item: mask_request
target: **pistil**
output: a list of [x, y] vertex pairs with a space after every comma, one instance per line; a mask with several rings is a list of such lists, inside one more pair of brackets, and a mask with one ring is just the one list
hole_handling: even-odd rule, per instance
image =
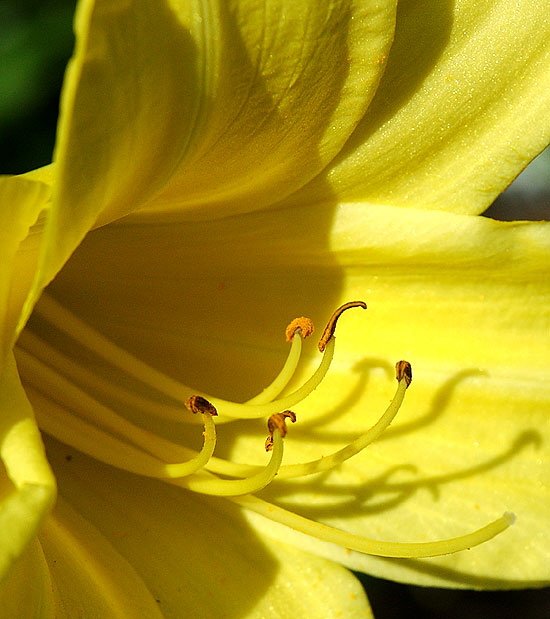
[[279, 523], [323, 541], [330, 542], [348, 549], [371, 555], [396, 558], [422, 558], [445, 555], [469, 549], [488, 541], [504, 531], [515, 522], [515, 515], [510, 512], [506, 512], [499, 518], [485, 526], [471, 533], [456, 537], [432, 542], [420, 542], [414, 543], [380, 541], [353, 534], [309, 519], [262, 500], [257, 497], [249, 496], [231, 499], [236, 503], [271, 520]]

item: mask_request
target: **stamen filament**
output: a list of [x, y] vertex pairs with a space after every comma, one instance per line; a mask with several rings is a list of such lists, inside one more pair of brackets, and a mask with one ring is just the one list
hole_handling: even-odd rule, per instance
[[[57, 373], [51, 368], [22, 349], [18, 348], [16, 352], [17, 363], [24, 373], [26, 380], [41, 391], [53, 394], [63, 407], [71, 410], [88, 419], [96, 426], [100, 426], [147, 451], [156, 455], [181, 457], [181, 450], [185, 449], [163, 439], [153, 432], [140, 428], [101, 403]], [[183, 407], [179, 414], [183, 417], [188, 414]], [[177, 455], [173, 454], [174, 448], [178, 449]]]
[[383, 415], [380, 418], [369, 430], [346, 446], [330, 455], [324, 456], [319, 459], [305, 463], [292, 464], [282, 466], [278, 474], [278, 479], [285, 479], [310, 475], [332, 469], [355, 455], [372, 443], [382, 434], [394, 419], [403, 401], [407, 389], [410, 382], [407, 378], [403, 377], [398, 383], [397, 390], [390, 404]]
[[222, 401], [215, 398], [207, 397], [221, 413], [222, 411], [223, 416], [238, 419], [250, 419], [259, 418], [272, 415], [284, 409], [288, 409], [300, 402], [319, 386], [328, 371], [333, 358], [335, 341], [334, 337], [327, 345], [320, 364], [312, 376], [298, 389], [292, 393], [279, 399], [263, 404], [256, 405], [240, 404]]
[[[57, 328], [74, 338], [81, 345], [86, 347], [115, 366], [147, 385], [168, 396], [183, 403], [196, 391], [191, 389], [169, 376], [150, 366], [113, 342], [79, 318], [58, 302], [50, 295], [44, 292], [34, 311]], [[332, 352], [325, 356], [316, 372], [303, 387], [278, 402], [274, 402], [266, 409], [263, 403], [265, 398], [259, 393], [260, 404], [242, 404], [215, 398], [207, 394], [204, 396], [222, 411], [225, 417], [253, 419], [271, 415], [285, 408], [289, 408], [307, 396], [322, 380], [328, 370], [334, 350], [332, 346]], [[283, 378], [275, 380], [282, 384], [290, 379], [284, 370]], [[296, 354], [297, 343], [291, 350], [292, 354]]]
[[44, 292], [35, 308], [35, 312], [40, 315], [60, 330], [71, 336], [81, 345], [86, 347], [115, 366], [125, 371], [135, 378], [165, 394], [183, 403], [194, 391], [179, 382], [147, 364], [117, 345], [59, 303], [48, 293]]
[[[204, 413], [202, 417], [205, 426], [203, 447], [198, 453], [170, 442], [147, 430], [135, 425], [100, 403], [61, 376], [57, 375], [52, 369], [22, 349], [17, 350], [17, 360], [28, 378], [41, 388], [45, 388], [51, 393], [59, 394], [63, 399], [58, 412], [68, 409], [77, 412], [90, 420], [91, 424], [72, 414], [66, 424], [73, 424], [73, 431], [78, 434], [79, 428], [84, 437], [83, 444], [92, 443], [84, 447], [82, 443], [78, 448], [92, 456], [111, 464], [112, 462], [105, 460], [104, 445], [97, 445], [99, 440], [106, 441], [108, 436], [119, 444], [118, 450], [127, 451], [127, 461], [135, 460], [139, 456], [145, 461], [144, 465], [133, 464], [134, 469], [140, 466], [140, 474], [159, 478], [189, 475], [204, 467], [212, 455], [215, 447], [216, 439], [215, 427], [210, 414]], [[192, 455], [191, 459], [183, 462], [167, 463], [157, 459], [171, 457], [175, 459]], [[72, 434], [68, 434], [65, 441], [76, 446]], [[91, 438], [99, 432], [103, 438]], [[115, 433], [125, 441], [121, 441], [110, 433]], [[179, 414], [182, 418], [186, 414], [182, 408]], [[55, 436], [62, 440], [57, 429]], [[132, 443], [140, 449], [136, 449], [126, 441]], [[149, 454], [154, 457], [151, 462]]]
[[[282, 465], [277, 475], [277, 479], [286, 479], [309, 475], [329, 470], [337, 466], [357, 454], [377, 439], [391, 423], [397, 414], [403, 402], [406, 391], [411, 382], [412, 373], [409, 362], [401, 361], [396, 364], [396, 377], [398, 381], [398, 386], [395, 394], [389, 406], [377, 422], [365, 433], [343, 448], [331, 454], [310, 462]], [[255, 465], [237, 463], [214, 457], [205, 466], [210, 472], [233, 476], [241, 476], [250, 475], [259, 468]]]
[[502, 517], [471, 533], [461, 536], [433, 542], [404, 543], [400, 542], [388, 542], [375, 540], [349, 533], [308, 519], [253, 496], [231, 498], [232, 501], [265, 517], [323, 541], [334, 543], [342, 547], [370, 555], [397, 558], [421, 558], [445, 555], [468, 549], [486, 542], [505, 530], [514, 523], [515, 516], [509, 512], [505, 512]]
[[[380, 419], [366, 432], [348, 445], [331, 454], [309, 462], [282, 466], [286, 418], [295, 421], [294, 413], [288, 409], [306, 398], [324, 379], [334, 355], [336, 325], [342, 313], [352, 307], [367, 308], [362, 300], [346, 303], [336, 310], [329, 321], [318, 344], [323, 356], [313, 375], [294, 392], [280, 397], [294, 375], [301, 356], [302, 338], [313, 332], [313, 324], [306, 318], [295, 319], [287, 329], [287, 339], [292, 342], [286, 362], [270, 385], [245, 403], [237, 403], [200, 395], [192, 395], [193, 390], [141, 360], [106, 337], [72, 313], [47, 294], [43, 294], [35, 311], [52, 325], [109, 363], [145, 385], [200, 414], [204, 423], [203, 444], [199, 452], [182, 447], [132, 423], [89, 394], [97, 394], [115, 406], [124, 405], [174, 421], [185, 422], [184, 412], [176, 406], [138, 396], [108, 378], [97, 376], [80, 362], [65, 355], [28, 330], [22, 334], [16, 350], [17, 359], [25, 379], [27, 392], [36, 409], [38, 422], [44, 431], [96, 459], [139, 475], [157, 478], [201, 494], [227, 497], [235, 503], [269, 519], [316, 538], [365, 554], [398, 558], [422, 558], [454, 553], [486, 542], [513, 524], [515, 516], [507, 512], [500, 518], [469, 534], [439, 541], [409, 543], [380, 541], [353, 534], [309, 519], [252, 496], [264, 488], [277, 476], [282, 479], [305, 476], [330, 470], [357, 454], [379, 437], [395, 418], [412, 378], [410, 363], [401, 360], [396, 366], [398, 385], [394, 398]], [[271, 456], [265, 467], [235, 463], [213, 456], [216, 443], [216, 430], [213, 418], [218, 408], [226, 420], [268, 417], [269, 436], [265, 445]], [[217, 477], [212, 471], [228, 477], [243, 477], [237, 480]]]
[[[73, 413], [44, 395], [32, 386], [26, 386], [26, 390], [35, 408], [37, 420], [42, 430], [62, 442], [71, 446], [95, 459], [110, 465], [135, 474], [161, 479], [173, 478], [175, 470], [170, 468], [177, 465], [170, 465], [127, 443], [115, 437], [110, 433], [78, 417]], [[209, 453], [213, 441], [205, 438], [204, 452]], [[195, 461], [193, 467], [196, 471], [202, 466], [200, 462]], [[204, 432], [210, 436], [210, 429]]]
[[201, 415], [204, 421], [204, 440], [202, 449], [194, 458], [188, 461], [179, 463], [169, 463], [165, 465], [166, 477], [173, 478], [183, 478], [192, 475], [204, 467], [212, 456], [216, 445], [216, 434], [215, 425], [211, 414], [205, 413]]
[[115, 400], [122, 404], [166, 420], [190, 423], [194, 423], [194, 417], [190, 416], [182, 420], [182, 406], [171, 405], [164, 402], [152, 401], [125, 388], [115, 381], [110, 381], [81, 364], [74, 358], [70, 358], [26, 328], [19, 336], [16, 350], [22, 349], [38, 359], [52, 367], [58, 372], [69, 378], [73, 383], [77, 383], [102, 395]]
[[291, 347], [285, 363], [282, 369], [273, 382], [260, 393], [243, 404], [250, 405], [261, 405], [270, 402], [280, 394], [290, 381], [295, 372], [301, 355], [302, 347], [302, 335], [297, 333], [293, 338], [291, 342]]
[[213, 456], [205, 467], [209, 471], [213, 473], [230, 476], [231, 477], [243, 477], [251, 475], [258, 471], [261, 467], [255, 465], [243, 463], [239, 463]]
[[248, 478], [236, 480], [226, 480], [217, 478], [210, 474], [203, 473], [192, 477], [176, 480], [172, 482], [179, 486], [201, 494], [231, 497], [255, 493], [259, 491], [269, 484], [276, 475], [280, 467], [283, 455], [283, 440], [279, 432], [275, 432], [273, 436], [273, 447], [269, 463], [258, 473]]

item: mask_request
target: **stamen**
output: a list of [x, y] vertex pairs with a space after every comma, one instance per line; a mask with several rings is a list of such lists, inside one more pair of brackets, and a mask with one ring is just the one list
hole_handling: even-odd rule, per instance
[[173, 398], [183, 403], [191, 395], [192, 390], [171, 377], [145, 363], [126, 350], [117, 345], [71, 312], [48, 294], [44, 292], [35, 308], [35, 313], [40, 315], [57, 328], [72, 337], [81, 345], [86, 347], [116, 367], [121, 369], [144, 383]]
[[405, 361], [406, 360], [402, 360], [396, 363], [396, 377], [398, 381], [405, 380], [407, 388], [411, 384], [412, 380], [412, 368], [409, 362]]
[[[164, 402], [150, 400], [142, 395], [123, 387], [119, 382], [105, 378], [79, 362], [74, 358], [70, 358], [26, 328], [20, 335], [16, 347], [16, 355], [20, 349], [25, 351], [54, 369], [74, 383], [80, 385], [84, 388], [107, 398], [111, 401], [115, 400], [125, 406], [165, 419], [178, 422], [182, 421], [182, 405], [171, 405]], [[189, 416], [189, 421], [193, 420], [193, 417]]]
[[[248, 406], [262, 404], [266, 404], [276, 398], [288, 384], [296, 371], [302, 352], [302, 340], [310, 335], [313, 331], [313, 324], [309, 318], [295, 318], [286, 329], [286, 333], [287, 341], [292, 342], [288, 356], [282, 369], [271, 384], [266, 387], [262, 392], [244, 403]], [[309, 322], [310, 326], [305, 322], [300, 325], [295, 327], [292, 331], [292, 336], [289, 340], [289, 331], [292, 325], [296, 320]], [[311, 327], [311, 331], [307, 330]], [[293, 337], [296, 335], [300, 337]]]
[[318, 346], [320, 352], [324, 352], [326, 346], [331, 339], [333, 339], [337, 322], [344, 311], [354, 307], [360, 307], [364, 309], [368, 309], [366, 303], [359, 301], [353, 301], [345, 304], [338, 308], [333, 314], [329, 320], [320, 340]]
[[204, 438], [203, 447], [199, 453], [192, 459], [186, 462], [165, 464], [164, 468], [167, 478], [183, 478], [191, 475], [203, 468], [208, 462], [212, 456], [216, 445], [216, 434], [215, 425], [212, 418], [213, 414], [206, 411], [203, 412], [204, 428]]
[[[315, 537], [362, 553], [395, 558], [420, 558], [457, 552], [485, 542], [510, 526], [515, 517], [509, 513], [480, 529], [464, 536], [433, 542], [406, 543], [378, 541], [352, 534], [311, 520], [251, 496], [265, 487], [277, 476], [284, 479], [327, 471], [341, 464], [375, 441], [395, 418], [412, 378], [411, 365], [403, 360], [396, 364], [397, 390], [387, 410], [369, 430], [345, 447], [329, 455], [310, 462], [281, 466], [288, 418], [295, 423], [295, 414], [287, 409], [303, 400], [321, 383], [329, 368], [334, 354], [336, 325], [343, 312], [354, 307], [367, 308], [363, 301], [348, 302], [337, 309], [331, 317], [317, 346], [324, 356], [312, 377], [292, 393], [276, 399], [290, 383], [300, 359], [302, 340], [313, 332], [313, 324], [304, 316], [291, 322], [286, 331], [286, 337], [291, 346], [287, 360], [275, 380], [259, 394], [242, 405], [202, 395], [191, 395], [192, 390], [171, 377], [151, 367], [98, 332], [44, 293], [35, 311], [79, 344], [146, 385], [186, 406], [191, 412], [202, 415], [204, 426], [202, 449], [198, 452], [187, 449], [133, 424], [94, 398], [77, 384], [89, 387], [91, 394], [112, 395], [118, 406], [128, 404], [157, 415], [180, 421], [178, 407], [139, 398], [103, 377], [98, 377], [76, 361], [56, 351], [51, 355], [47, 352], [54, 349], [38, 337], [21, 335], [16, 356], [28, 384], [27, 391], [36, 408], [40, 427], [53, 436], [102, 461], [137, 474], [158, 478], [198, 493], [228, 497], [236, 503], [270, 519]], [[216, 442], [216, 429], [213, 419], [218, 408], [226, 419], [268, 417], [268, 435], [264, 448], [272, 454], [266, 467], [233, 463], [213, 456]], [[164, 461], [175, 454], [184, 454], [189, 460], [171, 463]], [[222, 479], [210, 471], [243, 479]]]
[[287, 327], [285, 331], [286, 341], [289, 342], [293, 341], [295, 335], [298, 330], [302, 338], [306, 338], [314, 332], [314, 324], [309, 318], [305, 317], [300, 317], [292, 320]]
[[268, 416], [276, 413], [284, 409], [290, 408], [303, 400], [321, 383], [329, 369], [334, 353], [334, 337], [327, 345], [321, 362], [313, 375], [299, 389], [288, 395], [264, 404], [239, 404], [232, 402], [221, 401], [215, 398], [209, 398], [218, 410], [222, 411], [222, 416], [238, 419], [253, 419]]
[[[44, 403], [36, 411], [41, 427], [57, 438], [74, 446], [91, 456], [123, 469], [150, 477], [160, 478], [189, 475], [205, 466], [214, 451], [216, 435], [211, 413], [206, 405], [199, 412], [203, 413], [203, 422], [205, 426], [203, 447], [199, 453], [181, 447], [162, 438], [156, 434], [133, 424], [96, 400], [24, 350], [18, 348], [16, 356], [18, 364], [23, 370], [30, 383], [25, 387], [30, 391], [35, 385], [35, 397]], [[184, 454], [195, 456], [185, 462], [167, 463], [162, 459], [172, 456], [176, 459]], [[58, 395], [59, 404], [37, 395], [42, 390]], [[73, 413], [78, 413], [91, 422], [80, 418]], [[48, 410], [47, 414], [42, 417], [41, 410]], [[110, 450], [117, 452], [111, 455]], [[110, 449], [105, 451], [108, 444]]]
[[[334, 334], [338, 320], [345, 311], [353, 307], [360, 307], [367, 310], [367, 304], [362, 301], [351, 301], [338, 308], [330, 318], [318, 345], [319, 351], [324, 353], [323, 359], [312, 377], [298, 389], [289, 395], [263, 404], [236, 404], [232, 402], [219, 402], [213, 398], [212, 400], [225, 416], [240, 419], [253, 419], [273, 414], [283, 409], [291, 407], [300, 402], [319, 386], [328, 371], [334, 355]], [[293, 321], [286, 330], [295, 333], [297, 328]], [[300, 321], [305, 320], [309, 319], [296, 319]]]
[[272, 415], [268, 420], [268, 427], [269, 435], [265, 443], [265, 451], [271, 451], [273, 447], [273, 436], [276, 429], [279, 431], [280, 435], [284, 438], [287, 434], [286, 419], [289, 418], [293, 424], [296, 420], [296, 414], [289, 410]]
[[[173, 378], [150, 366], [113, 342], [71, 312], [47, 293], [43, 293], [35, 309], [35, 314], [40, 315], [58, 329], [74, 338], [81, 346], [85, 346], [99, 356], [143, 383], [176, 400], [184, 403], [194, 391]], [[254, 398], [245, 404], [241, 404], [216, 398], [205, 396], [210, 401], [229, 418], [260, 418], [272, 414], [297, 403], [319, 384], [324, 377], [330, 363], [322, 363], [315, 375], [315, 380], [310, 379], [307, 383], [309, 390], [300, 389], [267, 410], [263, 408], [264, 403], [279, 393], [288, 383], [294, 372], [299, 358], [301, 338], [293, 338], [289, 361], [271, 386], [257, 396], [258, 402]], [[159, 404], [158, 413], [163, 412], [166, 408]], [[172, 410], [168, 407], [166, 416], [170, 419]]]
[[203, 397], [198, 395], [193, 395], [185, 402], [185, 406], [193, 413], [195, 414], [199, 413], [204, 414], [208, 414], [212, 416], [217, 416], [218, 414], [216, 408], [207, 400]]
[[365, 433], [348, 445], [334, 453], [309, 462], [282, 466], [278, 474], [278, 479], [285, 479], [305, 476], [330, 470], [346, 461], [364, 449], [379, 437], [391, 423], [399, 410], [412, 377], [412, 370], [410, 364], [406, 361], [401, 361], [396, 364], [396, 377], [398, 381], [397, 390], [390, 404], [377, 423]]
[[[406, 391], [412, 380], [412, 369], [410, 363], [406, 361], [401, 361], [396, 364], [396, 377], [398, 384], [396, 392], [390, 404], [382, 416], [370, 429], [345, 447], [331, 454], [310, 462], [282, 465], [277, 475], [277, 479], [287, 479], [305, 476], [330, 470], [346, 461], [364, 449], [380, 437], [396, 416], [403, 402]], [[241, 464], [213, 457], [206, 467], [211, 472], [234, 476], [241, 476], [250, 475], [258, 469], [257, 465]]]
[[277, 474], [280, 467], [283, 455], [283, 438], [286, 432], [285, 418], [289, 418], [294, 422], [296, 418], [290, 410], [270, 417], [268, 424], [268, 428], [271, 440], [269, 449], [265, 449], [272, 452], [271, 458], [267, 466], [256, 474], [248, 478], [236, 480], [224, 480], [205, 472], [172, 482], [177, 485], [202, 494], [231, 497], [254, 493], [259, 491], [269, 484]]
[[502, 517], [471, 533], [458, 537], [432, 542], [407, 543], [378, 541], [349, 533], [320, 523], [291, 512], [253, 496], [247, 496], [231, 499], [235, 503], [291, 528], [321, 540], [334, 543], [342, 547], [365, 554], [385, 557], [400, 558], [422, 558], [449, 554], [468, 549], [486, 542], [505, 530], [515, 522], [515, 515], [509, 512], [505, 512]]
[[250, 419], [274, 414], [282, 409], [287, 409], [303, 400], [308, 395], [321, 383], [331, 364], [334, 352], [334, 337], [337, 321], [345, 310], [355, 307], [367, 308], [366, 303], [359, 301], [346, 303], [336, 310], [329, 320], [318, 345], [320, 352], [324, 353], [322, 361], [315, 373], [302, 387], [289, 395], [265, 404], [257, 405], [251, 405], [247, 404], [241, 405], [229, 402], [219, 403], [215, 398], [213, 401], [226, 417]]
[[166, 480], [195, 473], [204, 466], [214, 450], [216, 437], [211, 415], [204, 415], [205, 427], [203, 449], [194, 459], [186, 462], [169, 464], [152, 456], [138, 448], [117, 438], [112, 434], [78, 417], [71, 411], [42, 394], [32, 386], [25, 386], [31, 401], [35, 407], [37, 421], [44, 432], [88, 455], [109, 465], [143, 476]]
[[[88, 394], [58, 374], [51, 368], [22, 349], [17, 349], [16, 354], [17, 363], [24, 373], [26, 382], [43, 392], [53, 394], [62, 406], [88, 419], [97, 426], [101, 425], [107, 430], [148, 451], [171, 455], [171, 451], [174, 445], [151, 432], [133, 424], [96, 400]], [[180, 410], [180, 417], [183, 416]]]

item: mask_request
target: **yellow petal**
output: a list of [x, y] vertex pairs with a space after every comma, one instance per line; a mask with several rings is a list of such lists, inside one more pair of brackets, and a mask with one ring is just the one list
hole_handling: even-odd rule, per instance
[[395, 41], [390, 51], [387, 68], [375, 98], [361, 123], [331, 167], [288, 202], [294, 204], [323, 200], [331, 190], [342, 201], [362, 200], [375, 203], [467, 213], [479, 213], [485, 210], [522, 169], [550, 142], [550, 100], [549, 96], [550, 30], [546, 7], [535, 0], [495, 0], [480, 3], [475, 0], [447, 3], [433, 1], [399, 4]]
[[382, 72], [380, 61], [391, 43], [395, 18], [395, 1], [354, 3], [349, 0], [335, 0], [321, 5], [314, 0], [263, 2], [252, 0], [237, 2], [162, 2], [147, 0], [114, 3], [110, 1], [80, 3], [76, 21], [77, 47], [65, 81], [56, 154], [57, 187], [51, 244], [51, 255], [67, 255], [97, 219], [101, 224], [137, 209], [161, 193], [148, 207], [154, 210], [199, 207], [203, 217], [205, 204], [215, 205], [216, 214], [252, 210], [283, 197], [312, 178], [338, 152], [369, 104]]
[[0, 581], [4, 579], [13, 565], [24, 551], [53, 502], [55, 491], [55, 483], [44, 456], [42, 444], [32, 411], [21, 386], [11, 351], [15, 339], [32, 307], [30, 298], [38, 257], [45, 212], [48, 207], [50, 191], [48, 186], [40, 181], [19, 177], [1, 177], [0, 182], [0, 245], [2, 252], [0, 263], [0, 394], [0, 459], [3, 465], [0, 475]]
[[[191, 43], [181, 24], [165, 2], [96, 2], [85, 0], [78, 4], [75, 20], [76, 52], [68, 67], [63, 89], [55, 154], [54, 185], [54, 201], [47, 231], [37, 288], [50, 281], [105, 208], [114, 208], [117, 213], [146, 199], [165, 182], [186, 139], [193, 116], [190, 100], [194, 82], [187, 63]], [[170, 140], [177, 144], [178, 151], [162, 148]]]
[[45, 457], [39, 431], [35, 423], [33, 413], [20, 382], [12, 355], [10, 353], [0, 376], [0, 392], [3, 396], [0, 400], [0, 455], [4, 468], [0, 474], [0, 495], [2, 499], [0, 506], [0, 581], [5, 577], [11, 567], [26, 548], [53, 503], [55, 495], [55, 482]]
[[363, 115], [375, 92], [393, 36], [396, 2], [334, 0], [322, 3], [312, 0], [283, 0], [267, 3], [257, 0], [242, 0], [233, 3], [230, 10], [225, 2], [216, 2], [210, 12], [201, 13], [206, 25], [197, 46], [203, 50], [204, 82], [199, 87], [203, 98], [201, 116], [187, 150], [187, 158], [178, 168], [170, 185], [146, 210], [170, 212], [193, 209], [195, 217], [227, 215], [255, 210], [276, 202], [303, 185], [321, 171], [340, 150]]
[[[378, 418], [394, 391], [387, 371], [402, 357], [413, 363], [414, 380], [403, 409], [386, 438], [347, 464], [328, 486], [305, 484], [301, 493], [293, 488], [279, 498], [301, 512], [327, 520], [344, 528], [387, 540], [426, 541], [464, 534], [511, 510], [519, 516], [515, 527], [471, 553], [409, 564], [362, 558], [330, 550], [330, 557], [390, 578], [431, 585], [505, 587], [536, 585], [548, 581], [548, 545], [544, 543], [550, 435], [548, 377], [549, 239], [548, 224], [505, 224], [481, 218], [369, 205], [350, 204], [254, 214], [207, 223], [150, 226], [121, 224], [92, 232], [50, 289], [62, 301], [109, 336], [150, 363], [202, 391], [243, 399], [261, 390], [278, 368], [285, 350], [282, 331], [293, 316], [311, 315], [319, 327], [340, 302], [361, 297], [369, 303], [369, 312], [346, 315], [338, 329], [336, 363], [325, 383], [296, 410], [299, 420], [286, 439], [288, 463], [319, 456], [345, 444]], [[256, 462], [263, 438], [244, 423], [225, 428], [218, 455], [230, 452], [237, 461]], [[317, 502], [343, 503], [342, 511], [311, 507], [313, 491]], [[168, 437], [188, 440], [187, 432], [170, 426]], [[89, 302], [88, 290], [94, 290], [94, 305]]]
[[39, 617], [43, 619], [56, 619], [54, 595], [50, 575], [44, 555], [37, 538], [34, 538], [26, 551], [11, 570], [8, 576], [0, 583], [0, 606], [4, 615], [13, 619], [26, 619], [30, 617]]
[[41, 223], [37, 223], [40, 213], [48, 207], [49, 189], [44, 183], [19, 177], [0, 177], [0, 246], [2, 251], [0, 265], [0, 368], [5, 357], [12, 346], [16, 335], [17, 328], [21, 326], [21, 314], [23, 306], [31, 288], [38, 257]]
[[56, 619], [87, 616], [106, 617], [135, 617], [162, 618], [158, 603], [131, 566], [94, 527], [60, 498], [53, 512], [46, 520], [39, 535], [0, 587], [0, 598], [3, 614], [14, 619], [26, 619], [30, 617], [51, 617]]
[[158, 603], [143, 581], [132, 567], [97, 529], [71, 508], [67, 502], [60, 498], [55, 509], [45, 523], [39, 538], [47, 563], [46, 571], [49, 575], [53, 586], [57, 617], [95, 616], [100, 617], [162, 617]]
[[[345, 569], [282, 544], [257, 537], [247, 526], [238, 510], [220, 511], [216, 501], [206, 502], [175, 487], [130, 475], [100, 464], [57, 442], [48, 440], [50, 458], [59, 481], [60, 495], [64, 500], [41, 536], [53, 579], [64, 595], [70, 594], [67, 616], [74, 616], [79, 601], [67, 590], [73, 577], [81, 584], [95, 585], [93, 595], [101, 594], [105, 599], [96, 598], [93, 608], [105, 608], [109, 602], [123, 609], [132, 588], [125, 588], [136, 576], [145, 584], [163, 616], [210, 617], [236, 614], [243, 617], [277, 616], [284, 618], [304, 617], [371, 616], [362, 588], [355, 578]], [[60, 568], [52, 564], [57, 558], [65, 562]], [[136, 571], [128, 573], [128, 563]], [[139, 613], [135, 616], [156, 616]]]
[[51, 187], [53, 183], [54, 177], [54, 171], [55, 167], [54, 164], [50, 164], [25, 173], [19, 176], [18, 178], [24, 178], [29, 180], [39, 181]]

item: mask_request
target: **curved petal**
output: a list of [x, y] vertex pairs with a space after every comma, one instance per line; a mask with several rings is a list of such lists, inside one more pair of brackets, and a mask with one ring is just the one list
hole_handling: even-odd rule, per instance
[[216, 2], [206, 11], [207, 3], [202, 3], [204, 21], [208, 20], [199, 45], [204, 51], [204, 71], [202, 125], [196, 128], [184, 162], [175, 172], [170, 186], [145, 209], [156, 213], [192, 210], [194, 217], [201, 218], [247, 212], [272, 204], [303, 185], [321, 171], [340, 150], [359, 121], [375, 93], [393, 37], [396, 2], [333, 0], [321, 3], [314, 0], [280, 0], [268, 3], [258, 0], [239, 0], [230, 3]]
[[[197, 616], [255, 617], [272, 616], [275, 611], [279, 617], [372, 616], [358, 581], [346, 570], [325, 560], [310, 556], [279, 542], [273, 544], [252, 534], [237, 510], [219, 513], [215, 502], [205, 502], [175, 487], [130, 475], [102, 465], [63, 445], [48, 439], [49, 455], [59, 481], [60, 495], [73, 507], [69, 512], [62, 502], [63, 544], [55, 544], [57, 537], [51, 537], [45, 546], [46, 556], [50, 563], [62, 552], [69, 536], [76, 537], [86, 550], [88, 530], [95, 545], [90, 555], [94, 571], [101, 579], [102, 589], [106, 575], [116, 588], [129, 576], [109, 566], [109, 553], [105, 558], [96, 549], [106, 547], [117, 553], [119, 563], [130, 564], [151, 593], [162, 615], [166, 617]], [[57, 570], [66, 582], [71, 573], [80, 580], [83, 567], [77, 552], [71, 563]], [[51, 535], [47, 526], [44, 535]]]
[[26, 619], [34, 616], [43, 619], [55, 619], [60, 616], [56, 614], [54, 597], [51, 578], [45, 558], [37, 538], [35, 537], [27, 550], [12, 568], [8, 576], [0, 584], [0, 605], [5, 616], [15, 619]]
[[20, 175], [16, 178], [23, 178], [29, 180], [38, 181], [43, 183], [51, 187], [54, 181], [54, 176], [55, 164], [49, 164], [30, 171]]
[[0, 506], [0, 581], [4, 578], [30, 542], [55, 499], [55, 482], [44, 453], [39, 431], [34, 420], [34, 416], [18, 377], [13, 355], [9, 355], [0, 375], [0, 392], [3, 396], [0, 400], [0, 458], [4, 467], [0, 473], [0, 495], [2, 499]]
[[255, 209], [279, 199], [317, 174], [340, 149], [370, 102], [382, 71], [379, 59], [387, 52], [393, 36], [395, 1], [358, 3], [347, 0], [335, 0], [321, 5], [314, 0], [263, 2], [255, 0], [174, 2], [151, 0], [116, 2], [100, 0], [80, 3], [76, 21], [77, 49], [66, 76], [56, 151], [57, 186], [50, 254], [66, 256], [94, 223], [105, 223], [135, 210], [157, 196], [148, 208], [155, 210], [199, 207], [203, 217], [205, 204], [213, 205], [216, 214]]
[[101, 617], [138, 617], [163, 618], [157, 601], [133, 568], [97, 529], [71, 508], [69, 504], [60, 497], [54, 511], [46, 521], [39, 535], [40, 542], [47, 564], [46, 568], [51, 580], [58, 617], [96, 616]]
[[41, 235], [38, 233], [42, 228], [43, 221], [38, 222], [39, 216], [48, 206], [50, 191], [46, 184], [21, 177], [0, 177], [0, 349], [0, 366], [13, 345], [18, 327], [22, 325], [22, 309], [31, 288], [37, 261]]
[[[61, 109], [55, 153], [54, 184], [54, 201], [47, 231], [37, 288], [49, 282], [105, 209], [113, 209], [115, 217], [146, 199], [167, 181], [181, 152], [165, 148], [166, 143], [185, 144], [196, 106], [192, 100], [197, 77], [187, 64], [191, 43], [189, 34], [167, 3], [138, 0], [134, 2], [84, 0], [78, 4], [75, 20], [76, 50], [67, 70], [62, 93]], [[136, 161], [136, 166], [128, 165], [128, 161]]]
[[[51, 291], [77, 313], [145, 360], [187, 383], [219, 395], [244, 398], [260, 391], [284, 354], [282, 328], [293, 316], [307, 314], [321, 325], [338, 303], [358, 297], [369, 302], [369, 314], [349, 313], [339, 327], [335, 366], [322, 386], [296, 409], [300, 422], [288, 433], [286, 454], [289, 462], [322, 455], [351, 440], [382, 413], [393, 390], [387, 373], [400, 358], [410, 359], [415, 377], [402, 412], [387, 436], [324, 483], [302, 485], [300, 492], [275, 481], [272, 492], [283, 489], [277, 499], [305, 513], [381, 539], [426, 540], [465, 533], [511, 509], [519, 515], [516, 527], [472, 552], [422, 562], [396, 563], [330, 551], [330, 556], [382, 576], [425, 584], [491, 587], [535, 586], [548, 581], [548, 545], [543, 541], [550, 440], [547, 371], [549, 224], [505, 224], [484, 219], [407, 209], [352, 204], [253, 214], [209, 223], [153, 226], [119, 225], [92, 232], [57, 279]], [[241, 423], [225, 428], [218, 455], [231, 452], [237, 461], [256, 462], [263, 429]], [[347, 508], [341, 512], [308, 507], [313, 492]], [[159, 424], [157, 430], [188, 441], [186, 432]], [[330, 216], [334, 216], [329, 239], [322, 233]], [[94, 289], [94, 306], [89, 303], [88, 289]]]
[[345, 147], [327, 170], [289, 200], [292, 205], [325, 200], [328, 186], [341, 201], [359, 201], [474, 214], [483, 212], [524, 167], [550, 143], [550, 100], [549, 96], [550, 30], [546, 7], [535, 0], [495, 0], [481, 3], [471, 0], [457, 3], [425, 0], [399, 3], [395, 41], [390, 52], [387, 69], [371, 106]]

